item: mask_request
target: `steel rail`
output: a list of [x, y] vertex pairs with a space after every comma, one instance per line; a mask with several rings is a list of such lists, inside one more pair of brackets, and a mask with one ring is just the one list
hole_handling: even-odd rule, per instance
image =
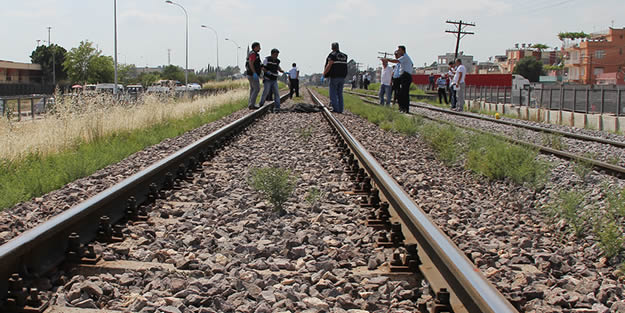
[[[600, 143], [610, 145], [621, 148], [625, 148], [625, 142], [623, 142], [597, 137], [587, 135], [579, 134], [553, 129], [520, 123], [512, 121], [497, 119], [472, 113], [455, 111], [447, 109], [411, 103], [411, 106], [430, 110], [449, 114], [484, 120], [496, 123], [518, 127], [541, 132], [549, 133], [575, 139]], [[378, 99], [380, 98], [378, 96], [349, 91], [345, 90], [346, 93]]]
[[518, 312], [514, 307], [481, 273], [465, 255], [434, 223], [424, 211], [420, 209], [410, 197], [363, 146], [359, 142], [330, 112], [314, 94], [309, 88], [308, 91], [315, 102], [323, 106], [323, 114], [345, 141], [360, 163], [370, 175], [375, 184], [399, 215], [404, 225], [416, 238], [422, 250], [426, 252], [457, 296], [469, 312], [490, 312], [495, 313]]
[[[200, 139], [157, 162], [115, 185], [57, 215], [7, 242], [0, 246], [0, 300], [5, 299], [7, 295], [8, 279], [13, 273], [18, 273], [23, 277], [28, 278], [37, 277], [60, 265], [66, 258], [66, 252], [68, 248], [68, 238], [71, 233], [79, 233], [81, 245], [91, 241], [96, 237], [100, 217], [109, 216], [111, 226], [124, 218], [127, 208], [128, 199], [133, 196], [137, 204], [144, 203], [149, 197], [151, 185], [161, 191], [165, 187], [168, 173], [174, 174], [180, 171], [180, 167], [189, 168], [197, 160], [201, 160], [201, 155], [209, 155], [217, 150], [216, 146], [239, 132], [266, 113], [273, 104], [273, 100], [260, 108]], [[280, 99], [286, 99], [287, 95], [283, 95]]]
[[[620, 166], [593, 159], [568, 152], [536, 144], [530, 142], [512, 138], [507, 136], [467, 126], [462, 125], [449, 121], [417, 113], [411, 113], [432, 121], [468, 130], [473, 132], [490, 135], [514, 144], [525, 146], [535, 149], [542, 153], [554, 155], [558, 157], [574, 161], [582, 161], [598, 169], [607, 171], [608, 173], [618, 177], [625, 177], [625, 167]], [[377, 103], [364, 99], [363, 101], [373, 104], [377, 104]]]

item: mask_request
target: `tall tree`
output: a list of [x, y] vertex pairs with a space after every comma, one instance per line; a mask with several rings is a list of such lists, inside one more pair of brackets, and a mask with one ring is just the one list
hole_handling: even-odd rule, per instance
[[81, 41], [80, 45], [67, 52], [63, 66], [70, 80], [77, 83], [94, 83], [113, 82], [114, 70], [112, 57], [102, 55], [102, 51], [93, 47], [93, 43], [89, 41]]
[[531, 82], [538, 82], [540, 77], [544, 73], [543, 69], [543, 65], [541, 61], [536, 60], [536, 58], [532, 56], [526, 56], [519, 61], [516, 65], [513, 71], [514, 74], [519, 74], [526, 78]]
[[532, 48], [537, 49], [542, 55], [542, 50], [547, 49], [550, 47], [544, 44], [534, 44], [533, 46], [532, 44]]
[[161, 75], [163, 79], [180, 81], [184, 81], [184, 69], [178, 66], [174, 65], [169, 65], [164, 67]]
[[[41, 65], [42, 68], [43, 78], [45, 82], [52, 83], [53, 78], [52, 72], [54, 68], [57, 81], [66, 79], [67, 75], [62, 65], [65, 59], [66, 49], [55, 44], [49, 46], [43, 45], [38, 46], [30, 55], [31, 61], [33, 63]], [[54, 67], [53, 65], [53, 59], [54, 61]]]

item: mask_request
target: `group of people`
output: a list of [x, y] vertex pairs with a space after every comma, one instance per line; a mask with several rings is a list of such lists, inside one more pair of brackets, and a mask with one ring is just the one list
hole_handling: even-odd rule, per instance
[[[445, 74], [441, 75], [436, 81], [436, 85], [438, 88], [438, 94], [439, 102], [441, 105], [443, 101], [447, 104], [451, 104], [451, 109], [459, 111], [463, 111], [465, 94], [465, 88], [466, 68], [462, 63], [461, 59], [457, 59], [454, 63], [454, 61], [449, 62], [449, 71]], [[430, 73], [430, 77], [434, 77], [434, 75]], [[449, 102], [448, 100], [447, 93], [449, 93]]]
[[[271, 52], [261, 63], [260, 53], [261, 48], [260, 43], [254, 42], [246, 61], [246, 72], [250, 85], [250, 94], [248, 105], [249, 109], [257, 109], [264, 105], [269, 94], [273, 95], [274, 101], [273, 111], [280, 111], [280, 99], [278, 85], [279, 72], [286, 73], [280, 66], [279, 50], [274, 48]], [[386, 97], [386, 106], [391, 104], [391, 94], [394, 93], [401, 112], [409, 113], [409, 93], [414, 71], [413, 62], [406, 52], [406, 47], [401, 44], [395, 52], [395, 58], [380, 58], [383, 65], [380, 93], [380, 103], [383, 104]], [[348, 55], [339, 50], [339, 43], [335, 42], [331, 44], [331, 51], [325, 61], [323, 77], [329, 80], [329, 90], [330, 102], [333, 112], [342, 113], [344, 109], [343, 90], [348, 70], [347, 65]], [[291, 98], [294, 92], [299, 97], [299, 70], [294, 62], [292, 69], [288, 72], [290, 89], [289, 95]], [[260, 78], [262, 74], [264, 89], [259, 102], [256, 106], [256, 100], [260, 91]], [[397, 64], [393, 68], [389, 67], [389, 63]], [[464, 88], [464, 77], [462, 77], [462, 85], [458, 85]]]
[[[400, 45], [394, 53], [395, 57], [394, 59], [388, 58], [381, 58], [382, 65], [381, 84], [379, 94], [380, 104], [390, 106], [391, 102], [391, 94], [393, 93], [398, 104], [400, 112], [407, 113], [409, 112], [409, 96], [410, 86], [412, 82], [412, 76], [414, 72], [413, 62], [406, 52], [406, 46]], [[397, 64], [392, 69], [389, 65], [389, 62]]]

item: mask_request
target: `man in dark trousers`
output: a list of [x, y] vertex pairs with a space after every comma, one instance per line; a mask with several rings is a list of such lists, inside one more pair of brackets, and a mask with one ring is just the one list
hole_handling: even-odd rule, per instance
[[270, 110], [273, 112], [280, 112], [280, 100], [278, 84], [277, 79], [279, 76], [278, 72], [284, 72], [279, 65], [280, 61], [278, 58], [279, 50], [275, 48], [271, 50], [271, 55], [266, 57], [263, 62], [264, 79], [263, 82], [264, 88], [259, 105], [262, 107], [264, 104], [268, 94], [271, 92], [274, 96], [274, 107]]
[[248, 55], [245, 66], [246, 66], [246, 72], [250, 86], [250, 94], [248, 102], [248, 109], [255, 109], [259, 107], [255, 105], [258, 94], [260, 90], [260, 84], [259, 77], [261, 73], [261, 62], [259, 52], [261, 48], [259, 42], [254, 42], [252, 45], [252, 49]]
[[438, 88], [439, 103], [442, 104], [442, 100], [444, 100], [446, 105], [447, 104], [448, 104], [447, 96], [446, 92], [448, 84], [447, 83], [447, 78], [442, 75], [438, 78], [437, 82]]
[[333, 112], [342, 113], [344, 108], [343, 91], [344, 84], [347, 73], [347, 55], [339, 50], [339, 44], [335, 42], [331, 44], [332, 51], [327, 57], [323, 74], [325, 77], [329, 78], [329, 94]]
[[289, 79], [290, 90], [289, 94], [289, 98], [292, 99], [292, 97], [295, 91], [296, 97], [299, 97], [299, 70], [296, 65], [296, 63], [293, 63], [291, 68], [288, 73]]
[[386, 59], [387, 61], [392, 63], [396, 63], [399, 68], [399, 93], [398, 97], [399, 107], [400, 112], [405, 113], [409, 113], [409, 109], [410, 101], [409, 96], [410, 86], [412, 82], [412, 75], [414, 72], [414, 66], [411, 58], [407, 55], [405, 46], [399, 45], [397, 52], [400, 58], [394, 59]]
[[428, 90], [434, 90], [435, 84], [435, 77], [433, 73], [430, 73], [429, 78], [428, 76], [429, 83]]

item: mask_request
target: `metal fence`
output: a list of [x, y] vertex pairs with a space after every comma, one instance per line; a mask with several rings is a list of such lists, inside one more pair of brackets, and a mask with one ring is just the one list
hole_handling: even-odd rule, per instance
[[543, 108], [554, 110], [559, 110], [583, 113], [593, 113], [623, 115], [625, 114], [625, 103], [624, 98], [625, 88], [577, 87], [570, 87], [564, 86], [553, 88], [544, 86], [541, 88], [531, 87], [527, 87], [521, 90], [514, 90], [509, 87], [494, 87], [466, 86], [465, 100], [477, 100], [492, 103], [502, 103], [520, 105]]
[[0, 116], [13, 120], [21, 121], [23, 116], [30, 116], [33, 120], [39, 115], [45, 113], [50, 102], [53, 101], [53, 97], [46, 95], [29, 95], [27, 96], [20, 96], [0, 97]]

